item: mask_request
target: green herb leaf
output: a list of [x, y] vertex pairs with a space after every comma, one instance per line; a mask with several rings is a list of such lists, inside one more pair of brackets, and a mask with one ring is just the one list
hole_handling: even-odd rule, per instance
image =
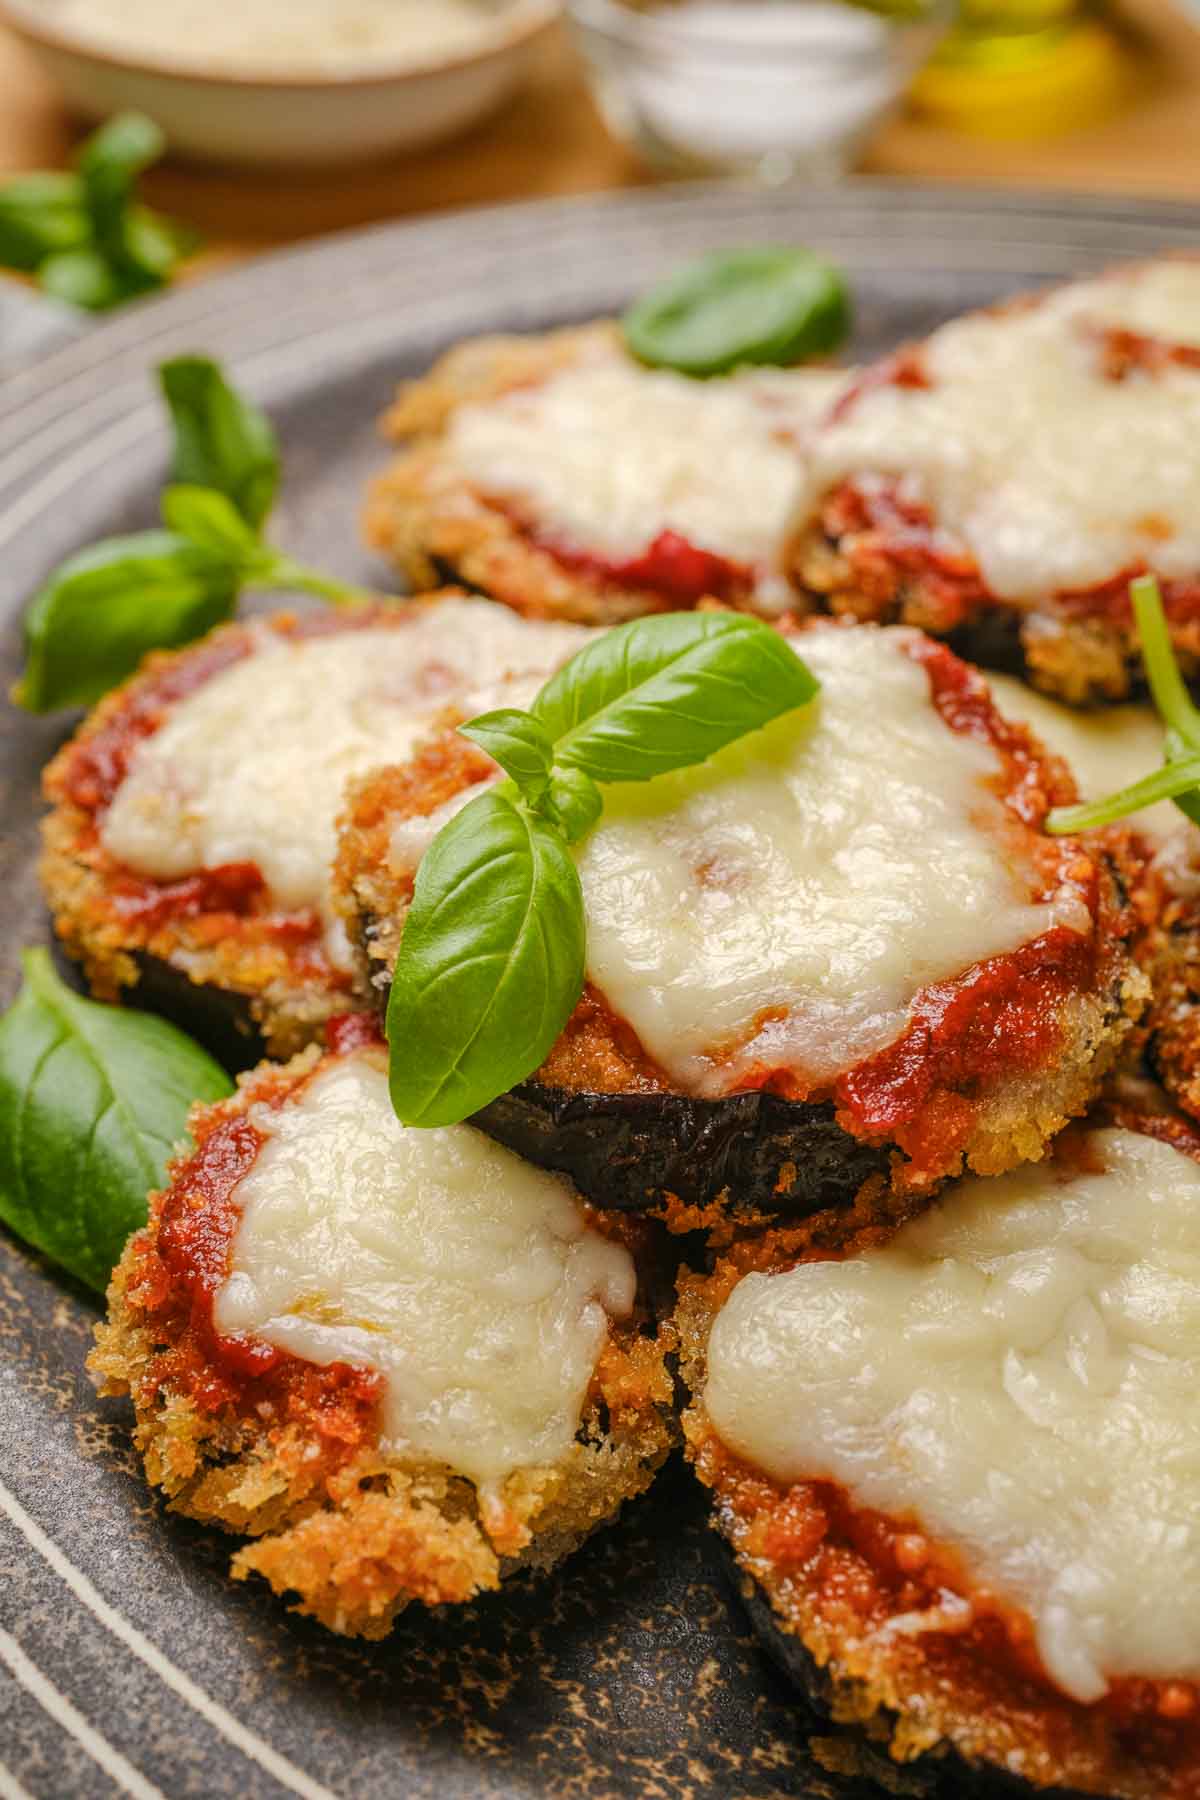
[[202, 237], [196, 229], [182, 222], [167, 217], [144, 206], [138, 205], [130, 208], [126, 224], [126, 238], [128, 251], [137, 267], [153, 277], [156, 285], [162, 285], [168, 281], [178, 263], [196, 252], [203, 245]]
[[761, 621], [738, 614], [713, 612], [666, 614], [630, 622], [588, 643], [549, 680], [531, 708], [554, 742], [556, 763], [579, 767], [599, 782], [637, 781], [703, 761], [729, 743], [811, 700], [819, 688], [815, 677], [780, 634]]
[[95, 247], [118, 271], [123, 269], [127, 279], [140, 276], [149, 288], [160, 284], [163, 272], [141, 260], [137, 239], [130, 233], [130, 215], [137, 177], [163, 154], [166, 142], [162, 131], [148, 116], [126, 112], [111, 119], [87, 140], [79, 154], [78, 167]]
[[274, 503], [281, 463], [275, 433], [266, 416], [227, 382], [218, 364], [202, 356], [183, 356], [160, 365], [159, 376], [176, 433], [172, 477], [178, 483], [218, 490], [231, 500], [247, 523], [260, 530]]
[[224, 563], [245, 580], [260, 566], [270, 568], [273, 555], [224, 493], [202, 486], [176, 485], [165, 489], [162, 499], [162, 518], [169, 530], [186, 539], [218, 563]]
[[0, 266], [28, 273], [36, 272], [49, 257], [85, 246], [90, 232], [79, 177], [67, 171], [24, 175], [0, 187]]
[[433, 1128], [469, 1117], [538, 1067], [561, 1032], [583, 989], [585, 935], [583, 902], [578, 873], [561, 836], [551, 824], [494, 789], [474, 799], [441, 830], [421, 862], [394, 976], [388, 1011], [391, 1098], [403, 1123]]
[[638, 300], [624, 316], [624, 336], [630, 352], [645, 364], [670, 368], [692, 376], [712, 376], [746, 364], [786, 365], [832, 352], [843, 342], [850, 328], [850, 302], [844, 278], [834, 266], [807, 249], [764, 246], [713, 253], [686, 267]]
[[548, 791], [553, 757], [553, 745], [541, 724], [529, 712], [505, 707], [477, 717], [459, 728], [461, 734], [477, 744], [495, 760], [514, 781], [523, 798], [535, 808]]
[[586, 835], [596, 823], [603, 809], [602, 794], [595, 781], [581, 769], [566, 767], [553, 773], [543, 809], [557, 821], [568, 843], [573, 844]]
[[130, 286], [102, 253], [94, 248], [86, 246], [50, 256], [42, 265], [39, 274], [40, 286], [53, 297], [83, 310], [100, 312], [107, 310], [137, 295], [143, 289]]
[[1166, 727], [1163, 769], [1100, 801], [1052, 810], [1046, 820], [1046, 830], [1053, 835], [1066, 835], [1106, 826], [1165, 799], [1172, 799], [1189, 820], [1200, 825], [1200, 712], [1194, 707], [1178, 668], [1157, 578], [1147, 575], [1135, 578], [1129, 588], [1150, 694]]
[[232, 615], [238, 584], [229, 569], [194, 544], [170, 532], [154, 531], [104, 541], [67, 560], [51, 577], [32, 601], [25, 619], [27, 662], [13, 698], [29, 710], [42, 713], [62, 706], [90, 704], [134, 671], [147, 651], [185, 644]]
[[90, 1286], [102, 1290], [130, 1232], [145, 1222], [147, 1193], [163, 1184], [168, 1157], [185, 1137], [187, 1112], [192, 1101], [216, 1101], [232, 1091], [227, 1076], [198, 1045], [174, 1027], [152, 1016], [87, 1001], [60, 982], [44, 950], [24, 953], [24, 983], [16, 1002], [0, 1021], [0, 1217], [12, 1230]]

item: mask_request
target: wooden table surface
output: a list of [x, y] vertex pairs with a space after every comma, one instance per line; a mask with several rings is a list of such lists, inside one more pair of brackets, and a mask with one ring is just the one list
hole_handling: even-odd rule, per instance
[[[336, 229], [451, 207], [636, 185], [651, 179], [643, 167], [608, 135], [587, 94], [577, 63], [563, 37], [547, 42], [525, 91], [496, 117], [450, 145], [399, 161], [324, 176], [257, 174], [166, 163], [147, 178], [148, 198], [201, 228], [208, 245], [207, 266]], [[1164, 0], [1132, 0], [1122, 26], [1128, 38], [1127, 93], [1107, 117], [1085, 128], [1035, 140], [1011, 141], [956, 131], [909, 113], [884, 126], [862, 165], [870, 172], [988, 182], [1032, 183], [1200, 199], [1200, 31]], [[21, 45], [0, 26], [0, 173], [62, 164], [77, 136], [50, 84]]]

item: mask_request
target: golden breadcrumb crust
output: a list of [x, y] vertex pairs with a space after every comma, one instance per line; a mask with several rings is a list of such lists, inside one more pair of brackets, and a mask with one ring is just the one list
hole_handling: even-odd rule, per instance
[[[1200, 1793], [1199, 1722], [1187, 1692], [1175, 1684], [1126, 1683], [1115, 1708], [1074, 1703], [1041, 1675], [1025, 1620], [974, 1588], [957, 1558], [924, 1537], [916, 1524], [857, 1509], [844, 1492], [820, 1480], [785, 1487], [741, 1461], [720, 1441], [703, 1405], [708, 1337], [714, 1321], [736, 1283], [749, 1271], [773, 1272], [825, 1253], [805, 1227], [762, 1234], [739, 1243], [708, 1277], [684, 1273], [674, 1322], [682, 1375], [692, 1398], [684, 1414], [685, 1452], [712, 1497], [714, 1527], [730, 1545], [748, 1602], [764, 1636], [808, 1698], [830, 1720], [864, 1734], [829, 1745], [837, 1763], [891, 1784], [886, 1771], [902, 1764], [927, 1794], [926, 1775], [934, 1772], [937, 1793], [996, 1792], [986, 1778], [1000, 1770], [1035, 1786], [1130, 1800], [1193, 1800]], [[838, 1253], [862, 1253], [887, 1241], [892, 1232], [871, 1222]], [[971, 1599], [974, 1617], [965, 1629], [961, 1610], [946, 1612], [944, 1630], [935, 1624], [947, 1588]], [[916, 1632], [888, 1630], [889, 1620], [919, 1612], [929, 1615], [934, 1628]]]
[[[81, 963], [95, 997], [111, 1001], [142, 984], [151, 985], [186, 1015], [202, 988], [221, 999], [230, 1020], [248, 1032], [257, 1027], [272, 1055], [288, 1057], [319, 1037], [328, 1018], [353, 1006], [351, 980], [324, 955], [322, 923], [316, 915], [280, 915], [266, 889], [223, 905], [220, 891], [173, 906], [157, 907], [154, 898], [189, 884], [144, 882], [107, 853], [98, 831], [108, 800], [107, 789], [118, 783], [131, 747], [168, 718], [172, 705], [250, 653], [265, 629], [287, 638], [386, 625], [401, 628], [413, 609], [383, 604], [347, 612], [298, 615], [284, 611], [254, 625], [226, 624], [183, 650], [152, 653], [133, 677], [101, 700], [43, 772], [43, 792], [52, 809], [44, 821], [40, 876], [58, 935], [70, 955]], [[437, 604], [457, 589], [423, 598], [419, 605]]]
[[404, 387], [382, 423], [388, 436], [406, 447], [371, 486], [363, 519], [367, 543], [384, 553], [417, 591], [450, 576], [530, 616], [607, 626], [670, 607], [661, 595], [574, 572], [534, 544], [505, 513], [474, 492], [447, 451], [444, 432], [458, 407], [485, 402], [585, 363], [624, 355], [615, 323], [602, 321], [536, 336], [492, 336], [464, 342], [441, 357], [425, 377]]
[[[484, 1502], [473, 1483], [436, 1461], [384, 1454], [378, 1444], [377, 1387], [361, 1373], [338, 1367], [323, 1371], [290, 1356], [268, 1376], [234, 1375], [217, 1363], [195, 1323], [192, 1295], [183, 1293], [161, 1253], [164, 1212], [182, 1207], [186, 1216], [205, 1204], [190, 1154], [172, 1163], [169, 1187], [151, 1197], [149, 1224], [132, 1237], [109, 1285], [107, 1321], [98, 1326], [89, 1368], [102, 1394], [131, 1396], [136, 1417], [135, 1440], [151, 1482], [162, 1489], [172, 1509], [252, 1540], [231, 1559], [236, 1578], [259, 1574], [301, 1611], [342, 1635], [382, 1638], [401, 1609], [415, 1599], [431, 1606], [466, 1601], [522, 1568], [550, 1568], [649, 1484], [677, 1436], [671, 1407], [672, 1387], [658, 1339], [614, 1322], [594, 1375], [578, 1437], [559, 1463], [514, 1472], [493, 1502]], [[245, 1118], [255, 1102], [277, 1103], [296, 1092], [323, 1063], [315, 1045], [287, 1066], [265, 1064], [242, 1079], [234, 1099], [194, 1110], [190, 1122], [199, 1155], [214, 1134]], [[628, 1222], [592, 1212], [590, 1223], [641, 1252], [648, 1241]]]
[[[804, 527], [795, 540], [789, 564], [797, 592], [797, 606], [809, 605], [833, 616], [859, 622], [908, 624], [936, 636], [950, 636], [962, 655], [993, 667], [1020, 660], [1031, 685], [1069, 704], [1082, 707], [1125, 700], [1145, 687], [1138, 638], [1131, 620], [1110, 611], [1091, 616], [1077, 606], [1057, 606], [1052, 600], [1021, 606], [991, 597], [963, 616], [947, 611], [936, 583], [926, 583], [918, 574], [900, 571], [872, 582], [864, 577], [861, 556], [874, 548], [851, 532], [835, 538], [819, 520]], [[1170, 620], [1171, 638], [1182, 669], [1190, 680], [1200, 674], [1200, 620]]]

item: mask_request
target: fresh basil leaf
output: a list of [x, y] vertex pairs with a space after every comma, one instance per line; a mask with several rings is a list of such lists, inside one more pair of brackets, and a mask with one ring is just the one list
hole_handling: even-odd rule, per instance
[[147, 1193], [163, 1185], [168, 1158], [185, 1137], [188, 1108], [195, 1101], [215, 1102], [232, 1092], [228, 1077], [197, 1044], [171, 1025], [155, 1017], [86, 1000], [60, 982], [44, 949], [23, 956], [24, 983], [16, 1001], [0, 1021], [0, 1220], [92, 1288], [103, 1290], [130, 1232], [145, 1222]]
[[184, 538], [214, 559], [247, 576], [260, 564], [270, 566], [271, 558], [254, 529], [248, 524], [225, 493], [201, 486], [175, 485], [164, 490], [161, 504], [163, 520], [169, 530]]
[[168, 280], [179, 262], [197, 251], [202, 244], [201, 234], [193, 228], [139, 205], [129, 209], [126, 225], [126, 240], [128, 252], [136, 266], [153, 278], [154, 285], [162, 285]]
[[77, 164], [96, 248], [113, 264], [130, 263], [149, 279], [154, 279], [157, 272], [140, 264], [129, 230], [129, 217], [136, 178], [163, 154], [166, 140], [160, 128], [148, 117], [133, 112], [113, 117], [84, 143]]
[[494, 789], [474, 799], [440, 831], [419, 865], [411, 908], [406, 919], [388, 1007], [391, 1098], [398, 1117], [408, 1125], [430, 1127], [459, 1123], [537, 1069], [564, 1027], [583, 989], [585, 938], [583, 899], [578, 874], [562, 837], [553, 826]]
[[87, 245], [89, 226], [82, 198], [82, 188], [78, 176], [68, 172], [33, 173], [15, 179], [0, 187], [0, 266], [28, 273], [36, 272], [49, 257]]
[[100, 251], [90, 246], [51, 255], [41, 266], [38, 277], [40, 286], [53, 297], [84, 310], [101, 312], [123, 303], [145, 291], [143, 287], [129, 282]]
[[692, 376], [712, 376], [745, 364], [786, 365], [832, 352], [843, 342], [850, 328], [850, 302], [844, 278], [834, 266], [806, 248], [760, 247], [715, 252], [686, 267], [642, 297], [627, 312], [623, 322], [626, 344], [633, 355], [646, 364], [671, 368]]
[[274, 431], [265, 415], [228, 383], [216, 362], [202, 356], [182, 356], [160, 365], [159, 376], [176, 433], [172, 475], [176, 482], [215, 489], [227, 496], [250, 525], [259, 530], [272, 508], [279, 480], [280, 458]]
[[477, 744], [495, 760], [511, 778], [526, 801], [535, 807], [547, 792], [553, 759], [553, 745], [541, 724], [528, 712], [512, 708], [502, 708], [477, 717], [459, 727], [460, 733]]
[[27, 662], [13, 697], [29, 711], [42, 712], [65, 706], [90, 704], [133, 672], [149, 650], [186, 644], [232, 615], [238, 586], [229, 569], [186, 540], [170, 532], [154, 531], [104, 541], [67, 560], [48, 580], [31, 603], [25, 618]]
[[555, 762], [579, 767], [599, 782], [639, 781], [704, 760], [730, 742], [811, 700], [819, 688], [816, 679], [781, 634], [762, 622], [738, 613], [670, 613], [633, 621], [590, 641], [550, 679], [531, 707], [555, 744]]
[[573, 844], [586, 835], [598, 820], [603, 808], [603, 798], [595, 781], [580, 768], [566, 767], [553, 772], [543, 809], [556, 819], [568, 843]]

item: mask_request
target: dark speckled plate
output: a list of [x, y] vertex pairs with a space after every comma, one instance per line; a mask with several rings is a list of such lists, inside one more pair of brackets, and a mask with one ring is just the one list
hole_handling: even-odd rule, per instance
[[[140, 1480], [123, 1407], [94, 1400], [82, 1367], [95, 1315], [93, 1303], [0, 1233], [0, 1800], [103, 1796], [353, 1797], [734, 1796], [741, 1800], [848, 1794], [811, 1759], [795, 1704], [756, 1649], [685, 1470], [668, 1470], [653, 1494], [551, 1579], [524, 1583], [446, 1619], [411, 1611], [383, 1646], [346, 1644], [287, 1614], [261, 1590], [226, 1580], [227, 1541], [168, 1516]], [[365, 476], [383, 458], [372, 423], [398, 377], [417, 373], [453, 338], [495, 328], [541, 328], [613, 309], [659, 271], [707, 246], [766, 238], [812, 242], [848, 266], [858, 298], [858, 353], [874, 352], [959, 310], [1020, 288], [1174, 245], [1200, 247], [1200, 212], [1165, 206], [863, 183], [825, 192], [764, 198], [711, 190], [518, 208], [378, 230], [277, 257], [129, 312], [0, 384], [0, 594], [6, 686], [17, 666], [20, 605], [50, 566], [89, 538], [150, 522], [166, 445], [149, 371], [163, 355], [197, 347], [218, 354], [272, 411], [283, 432], [287, 475], [276, 531], [287, 547], [361, 579], [379, 575], [356, 543], [355, 515]], [[46, 932], [33, 877], [37, 774], [68, 722], [30, 720], [6, 711], [0, 766], [1, 979], [11, 995], [17, 949]]]

